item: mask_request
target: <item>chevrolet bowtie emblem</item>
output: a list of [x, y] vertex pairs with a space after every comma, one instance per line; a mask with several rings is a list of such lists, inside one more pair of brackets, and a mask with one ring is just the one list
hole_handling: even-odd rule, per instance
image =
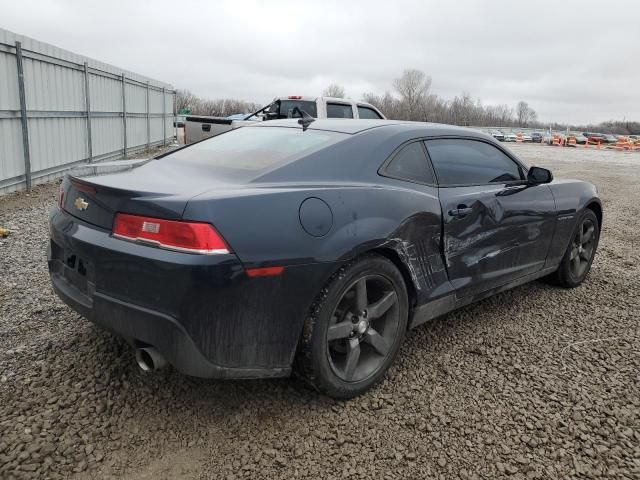
[[89, 204], [82, 198], [80, 197], [76, 198], [76, 199], [74, 203], [76, 209], [82, 211], [86, 210], [88, 208]]

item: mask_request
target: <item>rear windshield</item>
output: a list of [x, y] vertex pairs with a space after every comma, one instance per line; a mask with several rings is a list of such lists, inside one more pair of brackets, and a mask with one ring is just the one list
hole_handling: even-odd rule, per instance
[[298, 118], [301, 116], [298, 112], [294, 112], [295, 107], [298, 107], [298, 109], [303, 111], [315, 118], [317, 117], [317, 112], [316, 105], [315, 101], [291, 100], [279, 100], [279, 117], [277, 117], [281, 119], [288, 118]]
[[192, 162], [207, 165], [228, 171], [233, 174], [241, 174], [245, 172], [249, 176], [255, 176], [255, 174], [292, 161], [338, 142], [349, 136], [343, 133], [313, 130], [303, 131], [299, 128], [273, 127], [247, 127], [239, 128], [203, 141], [169, 155], [165, 158]]

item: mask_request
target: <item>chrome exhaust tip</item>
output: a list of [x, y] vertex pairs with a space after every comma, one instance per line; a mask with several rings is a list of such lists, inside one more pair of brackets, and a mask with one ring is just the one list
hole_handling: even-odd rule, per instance
[[135, 352], [136, 362], [141, 369], [146, 372], [158, 370], [166, 366], [166, 361], [159, 351], [153, 347], [145, 347], [137, 348]]

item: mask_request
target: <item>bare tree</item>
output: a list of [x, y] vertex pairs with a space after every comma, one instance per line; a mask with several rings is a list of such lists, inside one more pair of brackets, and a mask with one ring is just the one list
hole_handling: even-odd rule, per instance
[[402, 119], [402, 114], [399, 100], [392, 95], [388, 91], [383, 95], [377, 95], [373, 93], [368, 93], [363, 96], [363, 100], [379, 109], [387, 118], [396, 119]]
[[517, 125], [526, 126], [542, 126], [537, 120], [537, 113], [525, 102], [521, 102], [515, 111], [507, 105], [483, 105], [480, 99], [474, 99], [467, 91], [449, 101], [431, 92], [431, 78], [422, 71], [414, 69], [404, 70], [401, 76], [393, 81], [394, 90], [396, 95], [386, 92], [382, 95], [370, 93], [364, 95], [363, 100], [374, 105], [384, 113], [387, 118], [406, 120], [416, 120], [472, 126], [508, 127]]
[[516, 113], [518, 125], [522, 127], [526, 127], [530, 123], [537, 121], [537, 113], [530, 107], [526, 101], [519, 101], [516, 107]]
[[345, 93], [345, 89], [341, 85], [333, 83], [335, 84], [331, 84], [325, 88], [322, 94], [323, 96], [327, 97], [342, 98], [346, 97]]
[[403, 116], [408, 120], [424, 120], [424, 110], [423, 106], [429, 96], [429, 92], [431, 85], [431, 77], [426, 75], [422, 71], [415, 69], [408, 69], [403, 72], [401, 77], [394, 80], [393, 87], [400, 96], [401, 108], [403, 112]]
[[188, 109], [193, 111], [197, 106], [198, 102], [200, 101], [196, 95], [191, 92], [187, 90], [181, 89], [176, 90], [176, 108], [178, 112], [182, 109]]
[[197, 115], [215, 116], [224, 117], [234, 114], [254, 112], [260, 108], [260, 105], [254, 102], [248, 102], [236, 99], [226, 99], [222, 98], [216, 99], [205, 99], [201, 98], [187, 90], [178, 90], [176, 96], [176, 106], [177, 110], [184, 109], [190, 110], [192, 114]]

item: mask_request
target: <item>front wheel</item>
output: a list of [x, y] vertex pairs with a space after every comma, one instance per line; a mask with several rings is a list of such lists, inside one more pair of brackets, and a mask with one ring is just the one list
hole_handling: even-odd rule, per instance
[[585, 279], [590, 270], [596, 251], [598, 245], [600, 232], [597, 218], [592, 210], [587, 209], [583, 213], [579, 220], [573, 233], [571, 241], [555, 275], [555, 280], [560, 285], [567, 288], [573, 288], [579, 286]]
[[331, 278], [312, 307], [306, 321], [296, 360], [296, 368], [310, 384], [323, 393], [335, 398], [352, 398], [365, 392], [381, 379], [395, 358], [402, 342], [408, 321], [408, 301], [406, 289], [402, 275], [391, 261], [378, 255], [367, 255], [344, 266]]

